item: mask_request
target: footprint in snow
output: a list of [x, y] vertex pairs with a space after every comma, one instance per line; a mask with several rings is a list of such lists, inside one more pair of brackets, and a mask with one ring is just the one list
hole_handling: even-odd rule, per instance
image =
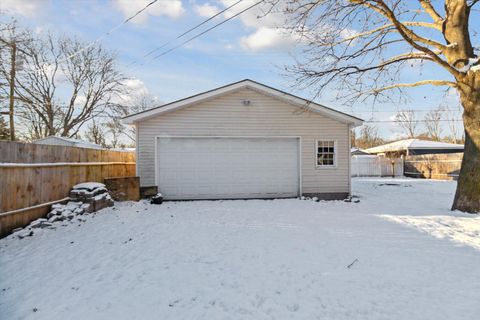
[[180, 302], [180, 299], [178, 299], [174, 301], [169, 303], [169, 307], [173, 307]]
[[298, 304], [294, 304], [290, 306], [287, 306], [287, 309], [291, 312], [297, 312], [299, 310], [299, 306]]

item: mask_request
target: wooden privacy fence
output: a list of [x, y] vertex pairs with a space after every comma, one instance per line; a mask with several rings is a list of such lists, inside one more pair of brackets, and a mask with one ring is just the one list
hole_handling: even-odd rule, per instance
[[353, 155], [351, 161], [351, 176], [356, 177], [377, 176], [381, 177], [386, 176], [403, 176], [404, 169], [403, 160], [402, 158], [393, 159], [375, 156], [367, 155]]
[[419, 155], [409, 156], [405, 158], [405, 175], [410, 177], [447, 180], [456, 180], [458, 177], [463, 156], [463, 153], [454, 153], [450, 154], [441, 154]]
[[131, 152], [126, 152], [79, 148], [63, 146], [56, 146], [29, 144], [14, 142], [0, 141], [0, 237], [7, 234], [14, 228], [26, 225], [31, 221], [45, 215], [48, 211], [51, 204], [66, 200], [71, 187], [78, 183], [89, 181], [102, 182], [108, 177], [122, 177], [135, 176], [135, 154]]

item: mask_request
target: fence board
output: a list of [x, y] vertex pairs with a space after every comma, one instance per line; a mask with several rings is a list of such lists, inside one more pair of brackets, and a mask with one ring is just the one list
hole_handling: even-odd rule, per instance
[[358, 156], [354, 155], [356, 156], [352, 156], [351, 163], [351, 176], [355, 177], [378, 176], [403, 176], [403, 159], [399, 158], [395, 159], [392, 159], [374, 156]]
[[60, 200], [67, 197], [72, 186], [79, 183], [89, 181], [102, 182], [107, 177], [118, 177], [135, 176], [135, 154], [131, 152], [126, 152], [78, 148], [62, 146], [39, 145], [5, 141], [0, 141], [0, 236], [4, 235], [14, 228], [27, 224], [33, 219], [40, 217], [48, 212], [48, 207], [36, 207], [29, 210], [21, 210], [10, 215], [10, 211], [22, 209]]
[[0, 163], [37, 163], [72, 162], [135, 162], [135, 156], [134, 152], [127, 152], [79, 148], [64, 146], [56, 146], [4, 141], [0, 141]]
[[461, 162], [463, 157], [463, 153], [453, 153], [451, 154], [442, 154], [420, 155], [408, 156], [405, 160], [405, 175], [410, 177], [446, 180], [457, 180], [461, 166]]

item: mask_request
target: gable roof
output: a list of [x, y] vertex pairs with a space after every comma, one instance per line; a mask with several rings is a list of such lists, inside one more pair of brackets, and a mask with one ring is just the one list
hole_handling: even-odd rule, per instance
[[58, 136], [50, 136], [43, 138], [33, 141], [34, 144], [48, 144], [55, 145], [54, 141], [57, 140], [63, 141], [75, 147], [86, 148], [99, 149], [103, 149], [103, 147], [99, 145], [89, 142], [78, 139]]
[[362, 119], [350, 115], [327, 107], [310, 101], [254, 81], [249, 79], [246, 79], [241, 81], [233, 83], [176, 101], [124, 117], [123, 122], [127, 124], [132, 124], [144, 120], [169, 112], [184, 108], [194, 104], [212, 99], [241, 89], [248, 88], [286, 102], [296, 106], [306, 108], [311, 111], [319, 113], [329, 118], [355, 126], [359, 126], [363, 123]]
[[423, 149], [436, 150], [440, 149], [455, 150], [463, 151], [465, 145], [449, 143], [416, 139], [407, 139], [398, 141], [375, 147], [364, 150], [369, 153], [376, 153], [391, 152], [407, 150], [418, 149]]

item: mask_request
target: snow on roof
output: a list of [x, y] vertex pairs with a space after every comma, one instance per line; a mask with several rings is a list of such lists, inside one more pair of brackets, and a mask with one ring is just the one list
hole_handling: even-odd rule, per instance
[[46, 143], [52, 140], [60, 140], [68, 143], [75, 147], [88, 148], [99, 149], [103, 149], [103, 147], [99, 145], [89, 142], [78, 139], [56, 136], [49, 136], [44, 138], [36, 140], [32, 143], [43, 144], [47, 144], [56, 145], [53, 143]]
[[398, 141], [375, 147], [364, 150], [369, 153], [375, 153], [392, 152], [405, 150], [416, 149], [443, 149], [458, 150], [463, 151], [465, 145], [449, 143], [433, 141], [424, 140], [416, 139], [407, 139]]
[[133, 152], [135, 151], [135, 147], [128, 147], [124, 148], [111, 148], [108, 150], [112, 151], [127, 152]]

